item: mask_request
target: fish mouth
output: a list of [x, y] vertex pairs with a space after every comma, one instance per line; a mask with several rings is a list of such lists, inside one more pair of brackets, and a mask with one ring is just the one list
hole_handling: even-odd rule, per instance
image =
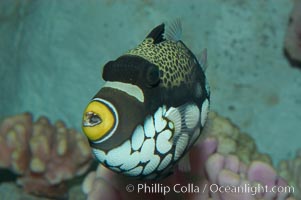
[[83, 121], [83, 127], [92, 127], [97, 125], [101, 123], [102, 123], [102, 118], [101, 120], [100, 116], [93, 112], [89, 112], [85, 113]]

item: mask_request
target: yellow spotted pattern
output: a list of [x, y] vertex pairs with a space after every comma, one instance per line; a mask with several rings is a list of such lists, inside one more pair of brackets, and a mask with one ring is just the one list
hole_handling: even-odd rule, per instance
[[153, 38], [146, 38], [141, 44], [136, 47], [138, 48], [133, 49], [126, 53], [128, 55], [134, 55], [139, 56], [158, 66], [162, 74], [162, 83], [164, 87], [168, 87], [170, 88], [178, 86], [184, 83], [189, 85], [191, 82], [190, 76], [192, 75], [192, 70], [195, 66], [195, 62], [189, 53], [187, 48], [181, 42], [177, 41], [167, 40], [160, 43], [154, 44]]

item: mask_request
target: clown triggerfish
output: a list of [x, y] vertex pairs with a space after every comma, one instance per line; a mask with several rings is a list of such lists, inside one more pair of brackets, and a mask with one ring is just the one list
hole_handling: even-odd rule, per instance
[[118, 58], [105, 64], [102, 75], [105, 83], [98, 93], [92, 99], [84, 111], [82, 128], [89, 141], [93, 152], [98, 161], [108, 168], [118, 173], [140, 179], [159, 179], [171, 174], [173, 167], [189, 150], [200, 135], [205, 123], [209, 107], [209, 89], [202, 67], [194, 55], [180, 39], [181, 29], [180, 23], [176, 22], [165, 29], [165, 23], [155, 27], [139, 45]]

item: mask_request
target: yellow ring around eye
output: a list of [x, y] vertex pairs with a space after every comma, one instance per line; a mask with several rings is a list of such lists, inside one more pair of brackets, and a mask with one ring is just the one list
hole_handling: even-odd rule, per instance
[[115, 118], [113, 112], [112, 114], [112, 110], [108, 108], [108, 106], [101, 102], [97, 101], [93, 101], [89, 103], [84, 112], [83, 118], [83, 122], [89, 120], [88, 117], [87, 113], [92, 113], [96, 115], [100, 118], [100, 123], [97, 124], [92, 126], [87, 126], [83, 125], [82, 128], [85, 134], [90, 140], [94, 141], [98, 140], [102, 138], [110, 132], [114, 126], [115, 122]]

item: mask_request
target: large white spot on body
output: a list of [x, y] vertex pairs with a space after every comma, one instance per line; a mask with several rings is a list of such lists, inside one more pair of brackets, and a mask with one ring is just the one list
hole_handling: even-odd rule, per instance
[[145, 121], [144, 124], [144, 129], [146, 138], [147, 137], [154, 137], [155, 133], [155, 130], [153, 118], [150, 116], [148, 116]]
[[150, 160], [146, 165], [144, 168], [143, 173], [145, 175], [152, 173], [157, 167], [160, 162], [160, 157], [157, 155], [153, 155]]
[[174, 160], [178, 160], [179, 158], [183, 153], [187, 146], [189, 138], [187, 134], [181, 134], [176, 143], [175, 153], [174, 156]]
[[120, 168], [116, 167], [110, 167], [110, 169], [116, 172], [121, 172]]
[[163, 109], [160, 107], [156, 112], [154, 115], [154, 119], [156, 132], [158, 132], [162, 131], [165, 127], [167, 123], [166, 120], [163, 119]]
[[201, 125], [204, 126], [208, 115], [209, 107], [209, 100], [207, 99], [206, 98], [202, 105], [201, 116]]
[[192, 129], [196, 127], [198, 125], [199, 127], [199, 122], [200, 112], [198, 106], [197, 106], [194, 104], [190, 104], [186, 106], [185, 113], [185, 123], [187, 127], [187, 128]]
[[113, 166], [118, 166], [122, 164], [127, 160], [130, 155], [131, 149], [130, 141], [128, 140], [121, 145], [109, 151], [106, 157], [106, 162], [107, 160], [108, 165]]
[[163, 117], [166, 113], [166, 105], [163, 105], [162, 108], [162, 115]]
[[168, 123], [169, 129], [174, 129], [174, 124], [171, 122]]
[[158, 151], [162, 154], [164, 154], [170, 150], [172, 146], [171, 142], [168, 140], [170, 139], [172, 135], [171, 131], [167, 129], [167, 130], [162, 131], [157, 137], [156, 143], [156, 147]]
[[107, 87], [112, 88], [118, 90], [120, 90], [126, 93], [131, 96], [135, 97], [138, 100], [143, 103], [144, 101], [144, 96], [143, 91], [137, 86], [129, 83], [117, 82], [116, 82], [106, 81], [103, 87]]
[[153, 155], [154, 155], [155, 145], [154, 139], [146, 139], [141, 148], [140, 153], [140, 157], [142, 162], [146, 162], [150, 160]]
[[142, 126], [140, 125], [138, 126], [137, 126], [132, 136], [132, 140], [131, 141], [133, 150], [137, 150], [141, 147], [144, 140], [144, 131]]
[[166, 168], [170, 163], [172, 158], [172, 154], [167, 154], [169, 155], [165, 156], [158, 167], [158, 170], [162, 170]]
[[181, 131], [182, 124], [181, 119], [182, 119], [180, 111], [176, 108], [172, 107], [166, 112], [165, 117], [168, 118], [174, 125], [175, 135], [178, 135]]
[[128, 170], [135, 167], [139, 164], [140, 160], [140, 152], [137, 151], [133, 153], [125, 159], [124, 158], [124, 163], [120, 168], [123, 170]]
[[106, 155], [104, 151], [94, 148], [92, 148], [92, 151], [95, 156], [99, 162], [103, 163], [106, 157]]
[[125, 175], [136, 176], [140, 175], [143, 169], [143, 167], [141, 166], [139, 166], [135, 168], [128, 171], [124, 172]]

